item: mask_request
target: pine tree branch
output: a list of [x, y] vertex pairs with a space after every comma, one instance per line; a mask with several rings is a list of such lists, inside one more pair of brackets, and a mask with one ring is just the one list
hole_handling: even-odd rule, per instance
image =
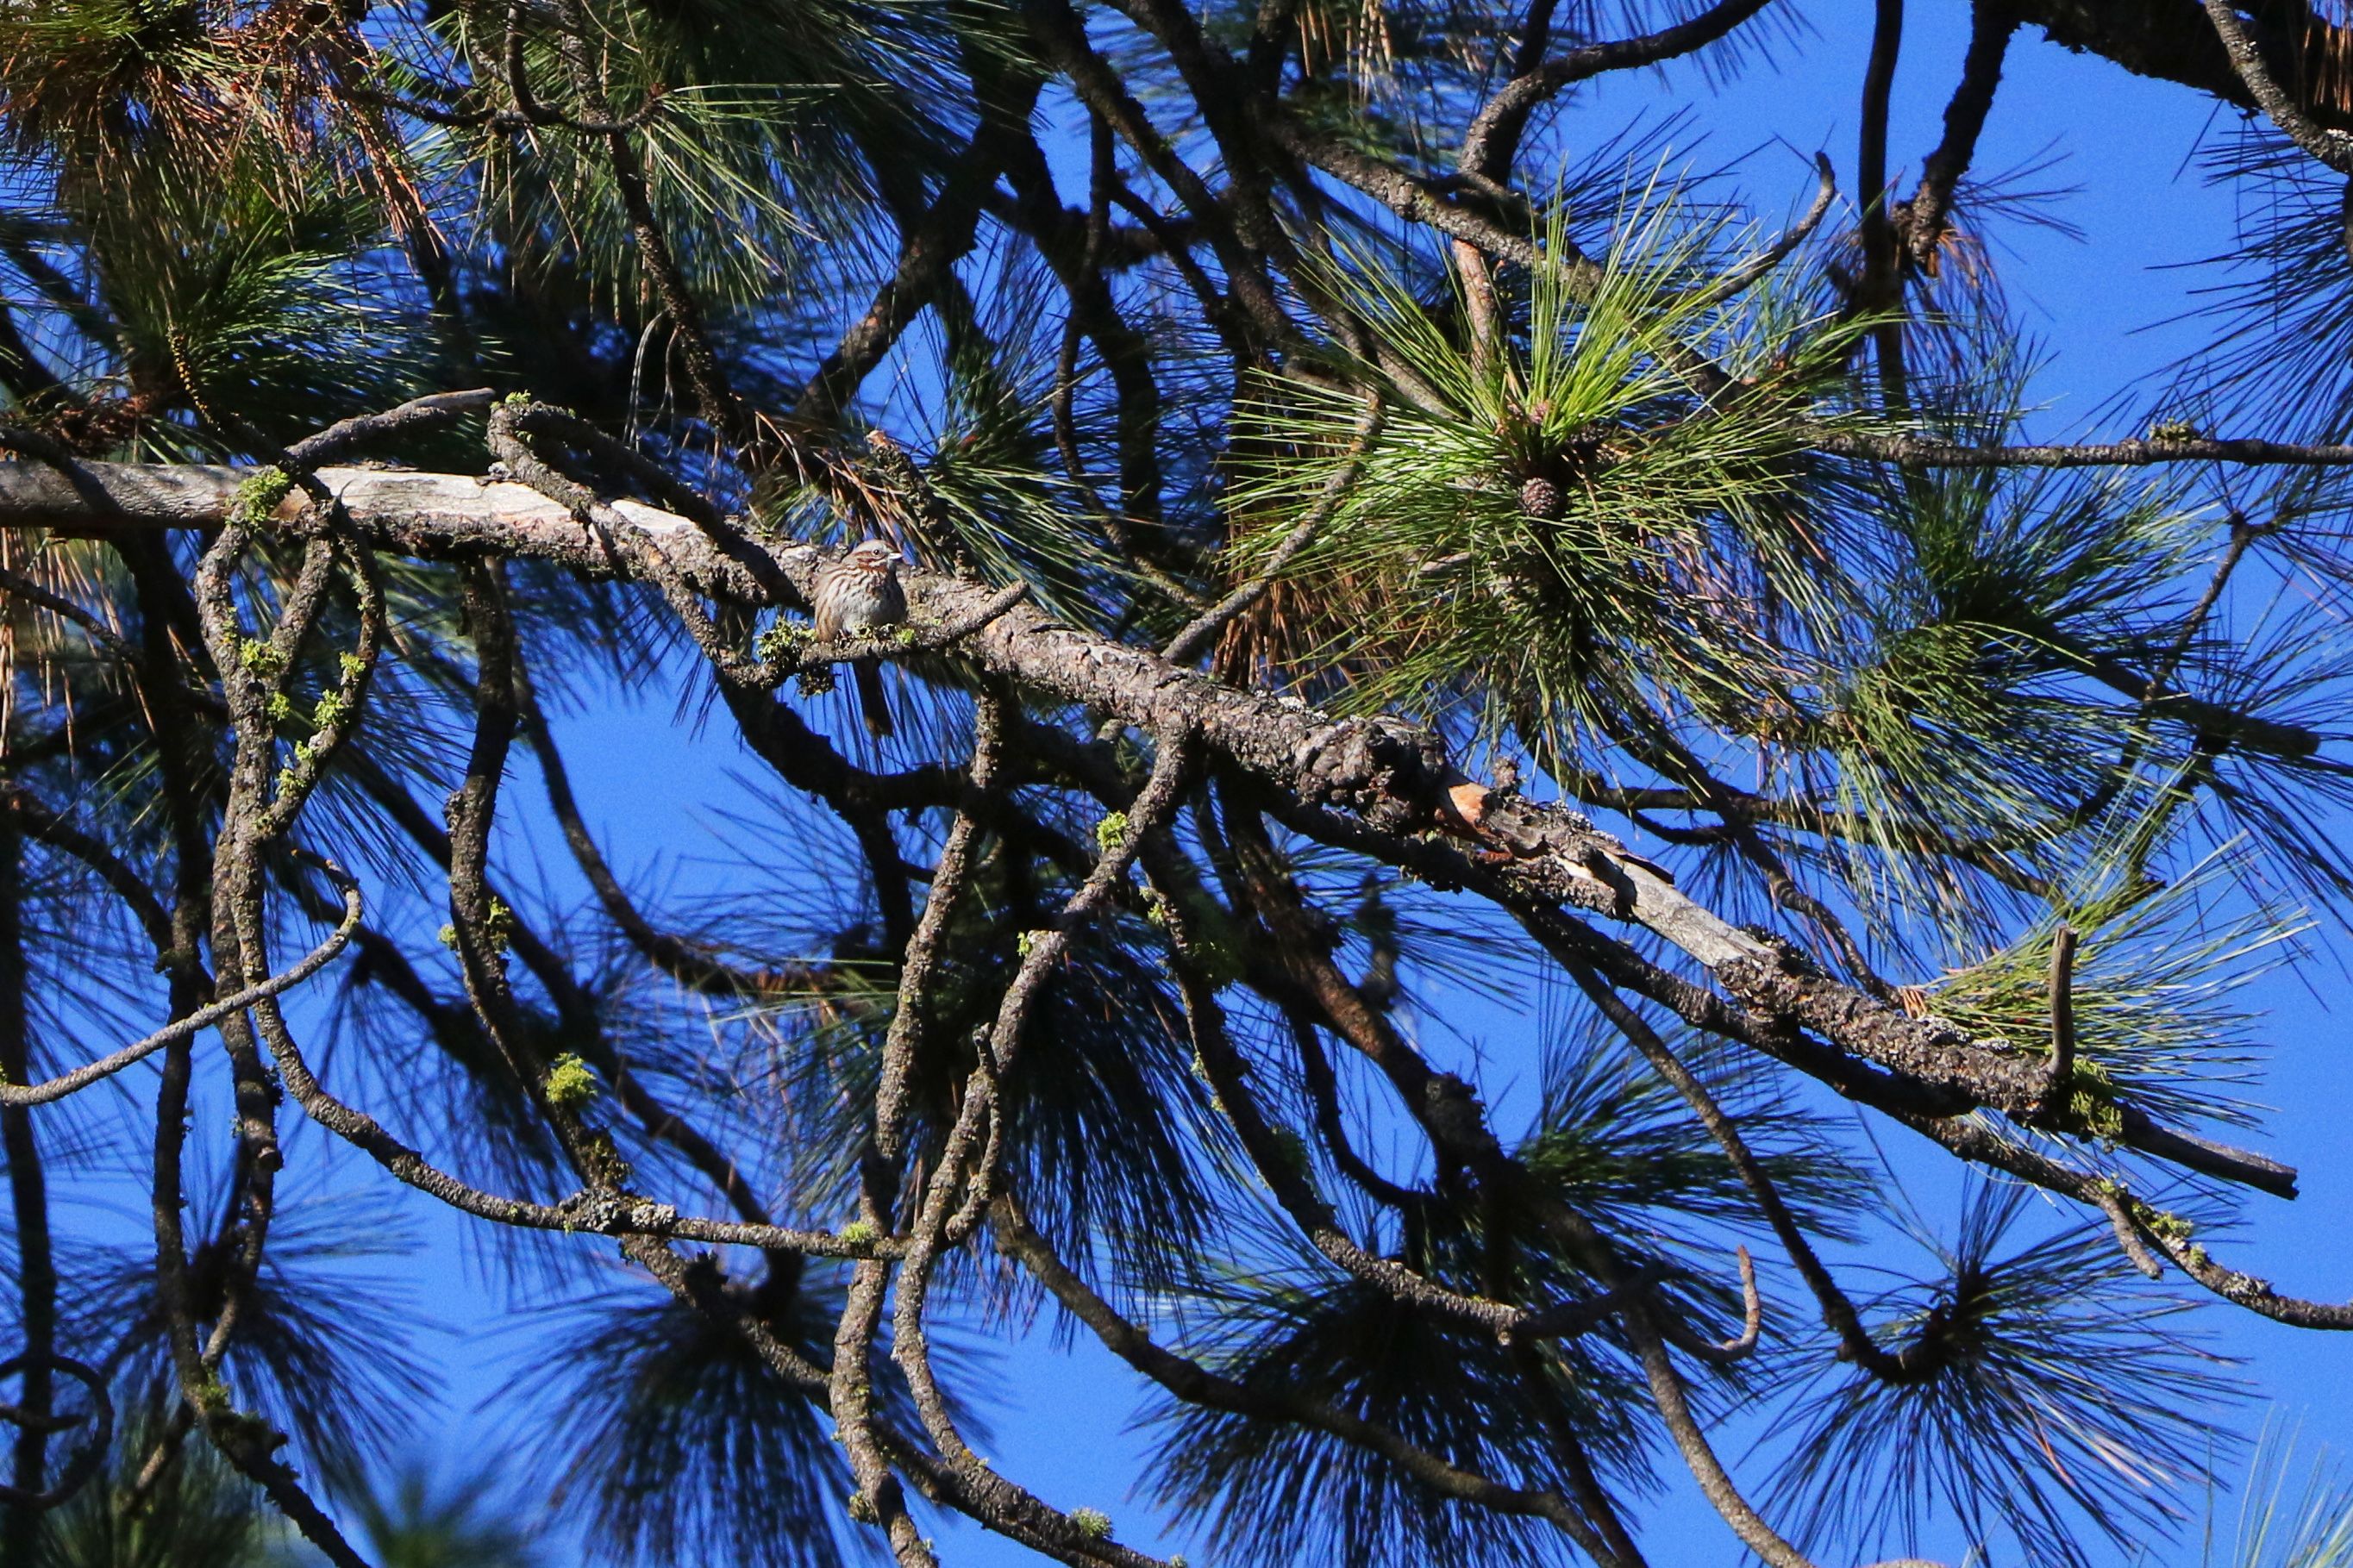
[[1556, 1492], [1517, 1489], [1461, 1468], [1414, 1446], [1391, 1430], [1276, 1381], [1261, 1386], [1235, 1382], [1156, 1343], [1144, 1328], [1122, 1315], [1055, 1254], [1009, 1196], [1000, 1197], [992, 1212], [1000, 1249], [1017, 1261], [1115, 1355], [1180, 1399], [1209, 1408], [1290, 1422], [1323, 1431], [1384, 1458], [1442, 1495], [1508, 1514], [1542, 1518], [1558, 1526], [1598, 1563], [1609, 1565], [1619, 1561], [1573, 1506]]
[[1458, 162], [1461, 168], [1500, 182], [1506, 176], [1529, 118], [1535, 110], [1569, 86], [1609, 72], [1642, 68], [1683, 56], [1715, 42], [1763, 10], [1771, 0], [1720, 0], [1695, 16], [1649, 35], [1582, 46], [1517, 73], [1480, 109], [1468, 132]]
[[1907, 436], [1878, 437], [1823, 431], [1817, 436], [1818, 448], [1830, 454], [1926, 468], [2066, 468], [2094, 467], [2140, 467], [2185, 462], [2212, 461], [2243, 466], [2333, 468], [2353, 464], [2353, 445], [2279, 442], [2257, 437], [2139, 438], [2106, 443], [1975, 446]]
[[2007, 51], [2020, 24], [2010, 0], [1972, 0], [1970, 38], [1964, 59], [1961, 79], [1945, 110], [1943, 137], [1923, 164], [1921, 180], [1911, 201], [1897, 211], [1902, 236], [1914, 265], [1934, 271], [1937, 246], [1944, 235], [1955, 191], [1973, 162], [1978, 142], [1995, 100]]
[[2353, 174], [2353, 134], [2316, 123], [2274, 78], [2257, 44], [2240, 19], [2231, 0], [2200, 0], [2203, 8], [2247, 92], [2272, 121], [2300, 149], [2339, 174]]
[[[1475, 865], [1516, 898], [1599, 915], [1646, 928], [1704, 965], [1735, 1002], [1803, 1028], [1915, 1084], [2031, 1121], [2044, 1089], [2042, 1053], [2006, 1042], [1972, 1040], [1941, 1020], [1917, 1018], [1817, 971], [1794, 951], [1763, 940], [1691, 899], [1665, 874], [1575, 813], [1492, 792], [1461, 774], [1435, 733], [1393, 718], [1335, 719], [1313, 709], [1171, 667], [1152, 653], [1066, 626], [1023, 604], [997, 616], [958, 646], [985, 669], [1038, 697], [1093, 708], [1150, 732], [1192, 732], [1218, 764], [1252, 777], [1285, 806], [1289, 821], [1402, 865], [1406, 835], [1435, 834], [1465, 846], [1441, 856], [1453, 886]], [[352, 528], [372, 547], [429, 556], [533, 558], [598, 577], [631, 575], [630, 552], [610, 550], [565, 508], [522, 487], [446, 475], [322, 469]], [[217, 468], [85, 465], [78, 477], [107, 498], [101, 510], [59, 475], [36, 465], [0, 465], [0, 527], [33, 524], [107, 534], [216, 523], [237, 492], [238, 471]], [[810, 545], [745, 545], [725, 553], [691, 520], [618, 500], [609, 512], [676, 574], [674, 586], [746, 605], [802, 606], [825, 552]], [[2293, 1173], [2274, 1163], [2127, 1117], [2128, 1136], [2158, 1155], [2276, 1193], [2292, 1192]], [[994, 609], [995, 589], [919, 572], [907, 577], [913, 620], [953, 626]]]

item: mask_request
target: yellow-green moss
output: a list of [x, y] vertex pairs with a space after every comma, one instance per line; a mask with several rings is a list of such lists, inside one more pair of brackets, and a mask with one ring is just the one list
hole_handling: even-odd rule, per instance
[[583, 1058], [575, 1053], [565, 1053], [554, 1059], [544, 1079], [544, 1090], [549, 1103], [562, 1111], [575, 1112], [593, 1101], [598, 1092], [596, 1080]]

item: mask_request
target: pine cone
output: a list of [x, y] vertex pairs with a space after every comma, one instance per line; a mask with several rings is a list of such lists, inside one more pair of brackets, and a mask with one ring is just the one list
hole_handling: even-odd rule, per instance
[[1562, 515], [1564, 500], [1559, 486], [1540, 476], [1527, 479], [1521, 487], [1520, 499], [1524, 511], [1530, 517], [1544, 521], [1556, 521]]

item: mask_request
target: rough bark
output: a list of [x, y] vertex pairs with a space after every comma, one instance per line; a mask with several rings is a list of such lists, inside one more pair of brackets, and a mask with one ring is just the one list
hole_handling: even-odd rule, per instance
[[[1245, 775], [1285, 802], [1293, 826], [1402, 864], [1399, 844], [1438, 847], [1436, 878], [1459, 887], [1474, 870], [1518, 903], [1568, 908], [1649, 930], [1711, 973], [1725, 996], [1775, 1028], [1817, 1037], [1847, 1058], [1889, 1069], [1905, 1083], [1949, 1097], [1954, 1110], [1989, 1107], [2023, 1122], [2047, 1125], [2044, 1058], [2035, 1046], [1968, 1037], [1943, 1019], [1916, 1016], [1831, 976], [1793, 950], [1742, 929], [1680, 891], [1671, 876], [1574, 812], [1489, 789], [1461, 774], [1430, 730], [1393, 718], [1335, 718], [1292, 699], [1239, 688], [1103, 636], [1067, 626], [1026, 603], [1000, 609], [991, 586], [942, 574], [907, 574], [911, 619], [918, 627], [981, 623], [957, 647], [1031, 697], [1093, 710], [1151, 735], [1194, 734], [1216, 766]], [[362, 468], [322, 468], [318, 474], [362, 538], [379, 548], [427, 558], [538, 558], [596, 576], [630, 577], [631, 550], [527, 486], [471, 477]], [[72, 479], [43, 466], [0, 464], [0, 525], [99, 534], [217, 525], [246, 476], [232, 468], [89, 464]], [[636, 530], [694, 591], [744, 605], [802, 608], [825, 553], [814, 546], [712, 531], [686, 518], [624, 500], [607, 513]], [[2273, 1162], [2177, 1133], [2130, 1117], [2125, 1141], [2146, 1152], [2290, 1196], [2295, 1173]], [[290, 496], [275, 521], [290, 526], [302, 503]]]

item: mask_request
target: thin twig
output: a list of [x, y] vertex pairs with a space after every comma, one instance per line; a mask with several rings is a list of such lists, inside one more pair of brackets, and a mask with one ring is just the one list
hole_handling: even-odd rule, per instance
[[1814, 235], [1836, 198], [1835, 173], [1827, 155], [1817, 152], [1814, 162], [1818, 179], [1817, 192], [1807, 211], [1769, 246], [1686, 300], [1677, 302], [1677, 309], [1696, 314], [1714, 308], [1739, 295], [1771, 274]]
[[275, 996], [303, 982], [331, 963], [348, 945], [362, 919], [361, 895], [356, 882], [346, 884], [344, 916], [334, 931], [293, 965], [176, 1020], [140, 1040], [78, 1068], [32, 1085], [0, 1085], [0, 1105], [30, 1106], [51, 1103], [132, 1066], [165, 1046], [192, 1036], [226, 1016], [244, 1011], [258, 1001]]
[[1363, 473], [1382, 428], [1387, 405], [1377, 388], [1366, 393], [1346, 458], [1328, 479], [1310, 510], [1266, 558], [1259, 573], [1186, 626], [1164, 648], [1160, 657], [1173, 664], [1189, 664], [1227, 626], [1263, 597], [1291, 562], [1314, 541], [1345, 502]]

